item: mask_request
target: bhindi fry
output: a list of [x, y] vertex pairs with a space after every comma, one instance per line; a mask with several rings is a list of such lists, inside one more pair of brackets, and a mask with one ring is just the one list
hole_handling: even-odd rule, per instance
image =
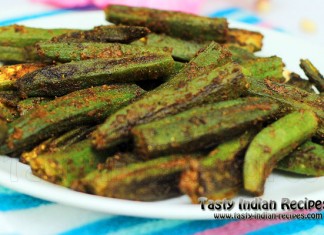
[[207, 197], [214, 200], [229, 199], [242, 192], [257, 196], [262, 196], [267, 178], [273, 169], [308, 176], [324, 176], [324, 112], [323, 77], [317, 68], [308, 60], [302, 59], [300, 65], [308, 79], [286, 69], [284, 60], [277, 56], [262, 57], [254, 53], [262, 49], [263, 34], [257, 32], [229, 27], [226, 18], [211, 18], [184, 13], [116, 5], [111, 4], [105, 10], [106, 19], [115, 25], [101, 25], [88, 30], [70, 29], [44, 29], [15, 25], [0, 27], [0, 62], [7, 64], [0, 67], [0, 153], [19, 158], [21, 162], [29, 164], [33, 174], [47, 181], [81, 192], [116, 198], [143, 201], [159, 201], [187, 194], [193, 203], [197, 203], [199, 197]]

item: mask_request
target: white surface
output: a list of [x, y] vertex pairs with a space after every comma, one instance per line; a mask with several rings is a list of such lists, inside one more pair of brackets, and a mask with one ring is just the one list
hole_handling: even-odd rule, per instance
[[[127, 215], [145, 217], [188, 219], [213, 219], [213, 211], [201, 211], [199, 205], [191, 205], [187, 197], [185, 196], [175, 199], [159, 202], [140, 202], [107, 198], [76, 192], [63, 187], [46, 182], [32, 175], [28, 166], [20, 163], [16, 160], [4, 156], [0, 156], [0, 184], [7, 187], [26, 194], [47, 200], [85, 209], [112, 214]], [[260, 54], [265, 55], [277, 55], [282, 57], [290, 70], [301, 72], [298, 65], [300, 57], [311, 59], [320, 70], [324, 71], [324, 60], [320, 60], [324, 52], [324, 48], [317, 47], [283, 34], [242, 24], [231, 22], [231, 26], [256, 30], [260, 30], [265, 35], [264, 48]], [[280, 201], [284, 196], [290, 199], [302, 199], [306, 198], [316, 200], [322, 199], [324, 195], [323, 184], [324, 186], [324, 177], [315, 178], [299, 177], [286, 174], [273, 173], [268, 179], [266, 185], [263, 199]], [[65, 17], [59, 16], [46, 19], [26, 21], [23, 23], [30, 26], [45, 27], [73, 27], [77, 28], [81, 19], [86, 23], [85, 28], [105, 23], [101, 12], [87, 13], [78, 13], [66, 14]], [[250, 197], [246, 197], [240, 195], [235, 200], [240, 198], [253, 199]], [[239, 212], [236, 206], [231, 212]]]

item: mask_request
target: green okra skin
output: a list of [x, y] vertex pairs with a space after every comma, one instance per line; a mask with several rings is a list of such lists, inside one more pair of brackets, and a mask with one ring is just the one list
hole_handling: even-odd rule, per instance
[[104, 43], [111, 42], [128, 43], [146, 36], [150, 31], [147, 27], [129, 26], [124, 26], [106, 25], [103, 26], [98, 26], [91, 30], [86, 30], [74, 31], [59, 35], [52, 38], [51, 41], [56, 42], [68, 42], [66, 43], [73, 42], [97, 42]]
[[289, 172], [311, 176], [324, 176], [324, 146], [314, 143], [310, 141], [307, 141], [296, 149], [296, 150], [289, 155], [285, 157], [276, 165], [276, 169], [278, 169]]
[[66, 62], [83, 60], [101, 58], [116, 58], [118, 59], [126, 57], [139, 56], [145, 56], [155, 54], [171, 54], [171, 50], [169, 48], [147, 47], [115, 43], [81, 43], [65, 42], [61, 43], [45, 42], [37, 43], [37, 51], [40, 56], [50, 58], [56, 61], [62, 62]]
[[0, 67], [0, 91], [15, 90], [15, 82], [22, 77], [27, 74], [42, 68], [46, 66], [45, 64], [41, 63], [22, 63], [24, 64], [19, 64], [3, 66]]
[[145, 39], [141, 39], [132, 43], [132, 45], [137, 45], [148, 46], [166, 48], [172, 48], [172, 55], [175, 60], [182, 61], [188, 61], [192, 59], [197, 53], [199, 50], [207, 46], [209, 44], [207, 43], [201, 43], [193, 41], [184, 40], [179, 38], [172, 37], [164, 34], [158, 34], [150, 33]]
[[34, 110], [40, 105], [46, 104], [47, 103], [52, 100], [53, 99], [51, 99], [47, 97], [31, 97], [26, 99], [20, 100], [17, 104], [17, 109], [19, 113], [20, 116], [24, 116], [25, 115], [29, 112]]
[[293, 72], [289, 74], [289, 81], [288, 79], [287, 84], [298, 87], [299, 88], [308, 91], [306, 92], [314, 93], [314, 90], [312, 89], [312, 85], [309, 81], [309, 80], [302, 79], [299, 75]]
[[258, 58], [257, 56], [256, 56], [251, 52], [243, 48], [236, 45], [226, 45], [226, 46], [231, 53], [232, 55], [233, 61], [234, 61], [240, 64], [244, 63], [245, 61], [249, 61]]
[[313, 64], [307, 59], [301, 59], [300, 62], [300, 66], [303, 70], [307, 77], [309, 78], [310, 82], [314, 83], [315, 87], [321, 92], [324, 92], [324, 78], [323, 76]]
[[21, 117], [9, 125], [8, 138], [5, 144], [0, 147], [0, 152], [3, 154], [30, 149], [43, 140], [58, 135], [63, 132], [71, 129], [77, 125], [83, 125], [101, 122], [111, 114], [137, 97], [141, 95], [144, 91], [136, 85], [129, 84], [123, 85], [107, 85], [80, 90], [58, 98], [43, 105]]
[[90, 173], [81, 180], [83, 187], [86, 192], [102, 196], [123, 199], [143, 201], [154, 201], [166, 199], [182, 195], [178, 187], [181, 172], [188, 167], [189, 160], [191, 156], [172, 155], [155, 159], [153, 160], [131, 164], [124, 167], [113, 170], [97, 170]]
[[192, 159], [190, 163], [190, 168], [183, 172], [181, 178], [179, 186], [182, 192], [188, 195], [193, 203], [198, 203], [198, 197], [206, 197], [215, 200], [221, 200], [226, 198], [230, 198], [236, 195], [236, 194], [242, 186], [242, 180], [243, 176], [242, 173], [244, 150], [245, 150], [255, 134], [255, 131], [250, 131], [243, 134], [219, 145], [206, 156], [200, 159]]
[[265, 97], [273, 99], [281, 103], [285, 107], [281, 110], [283, 114], [292, 110], [310, 110], [316, 113], [316, 114], [319, 119], [319, 126], [316, 135], [319, 139], [324, 139], [324, 98], [316, 94], [308, 92], [304, 90], [297, 87], [286, 84], [281, 84], [268, 80], [260, 81], [247, 77], [249, 82], [248, 93], [251, 95]]
[[61, 96], [73, 91], [99, 85], [117, 83], [128, 83], [137, 81], [150, 79], [154, 80], [163, 77], [167, 76], [173, 72], [173, 68], [174, 62], [171, 56], [165, 55], [148, 55], [146, 56], [136, 56], [117, 59], [92, 59], [67, 63], [54, 66], [49, 66], [25, 75], [24, 77], [18, 80], [16, 84], [20, 92], [22, 97], [41, 96]]
[[264, 57], [257, 57], [251, 52], [241, 47], [236, 46], [232, 45], [226, 46], [232, 54], [233, 61], [237, 62], [243, 67], [248, 70], [250, 78], [261, 80], [266, 79], [279, 82], [284, 82], [283, 71], [285, 66], [281, 58], [276, 56]]
[[17, 47], [5, 46], [0, 46], [0, 61], [4, 62], [15, 63], [33, 62], [40, 61], [41, 59], [38, 55], [34, 46]]
[[246, 89], [246, 82], [245, 77], [241, 75], [240, 68], [236, 65], [229, 65], [223, 69], [226, 72], [233, 72], [233, 74], [216, 78], [209, 75], [212, 70], [231, 61], [230, 52], [218, 44], [213, 42], [201, 52], [178, 73], [154, 90], [148, 92], [141, 98], [110, 116], [93, 134], [93, 139], [95, 147], [99, 149], [108, 148], [124, 141], [129, 137], [131, 128], [137, 124], [144, 123], [161, 118], [167, 115], [174, 114], [191, 107], [197, 104], [212, 100], [216, 101], [234, 98], [240, 96]]
[[139, 125], [133, 128], [132, 133], [134, 140], [135, 151], [141, 155], [148, 157], [173, 153], [188, 152], [192, 152], [209, 147], [214, 146], [225, 140], [240, 134], [250, 128], [271, 118], [279, 111], [280, 107], [277, 103], [267, 99], [257, 99], [241, 99], [238, 103], [231, 101], [226, 101], [219, 103], [207, 105], [190, 109], [181, 113], [148, 123]]
[[30, 160], [30, 164], [33, 174], [47, 181], [67, 187], [74, 187], [73, 183], [84, 176], [88, 173], [96, 169], [97, 164], [104, 161], [107, 157], [107, 153], [99, 151], [92, 149], [91, 144], [89, 140], [85, 140], [78, 143], [72, 145], [68, 147], [62, 151], [51, 153], [46, 153]]
[[281, 118], [268, 126], [259, 132], [252, 141], [248, 148], [244, 158], [243, 173], [244, 189], [254, 195], [259, 196], [263, 195], [265, 181], [276, 165], [278, 161], [289, 154], [301, 144], [315, 134], [318, 124], [318, 119], [313, 111], [308, 111], [299, 111], [293, 112]]
[[37, 42], [44, 40], [50, 40], [52, 37], [57, 36], [61, 34], [73, 31], [73, 29], [45, 29], [28, 27], [21, 25], [11, 25], [7, 26], [4, 26], [0, 27], [0, 46], [7, 47], [14, 47], [23, 48], [27, 46], [32, 46]]
[[204, 41], [210, 41], [225, 42], [228, 29], [228, 24], [226, 18], [211, 18], [178, 12], [174, 12], [144, 8], [140, 8], [117, 5], [109, 5], [105, 10], [106, 20], [116, 24], [131, 25], [144, 26], [149, 28], [153, 32], [158, 33], [162, 33], [187, 40]]
[[284, 66], [285, 66], [280, 57], [274, 56], [270, 56], [272, 57], [260, 57], [253, 59], [243, 61], [240, 63], [244, 68], [248, 70], [252, 79], [262, 80], [267, 79], [272, 81], [281, 82], [279, 83], [284, 82], [283, 72]]
[[24, 62], [28, 60], [26, 56], [26, 54], [24, 48], [15, 47], [1, 46], [0, 47], [0, 61], [9, 62]]
[[38, 157], [39, 155], [52, 153], [60, 151], [62, 151], [71, 145], [76, 143], [86, 138], [86, 137], [93, 129], [92, 127], [86, 126], [80, 126], [65, 133], [57, 137], [52, 137], [44, 141], [35, 147], [31, 150], [26, 152], [23, 152], [20, 156], [19, 160], [23, 163], [28, 164], [34, 159]]

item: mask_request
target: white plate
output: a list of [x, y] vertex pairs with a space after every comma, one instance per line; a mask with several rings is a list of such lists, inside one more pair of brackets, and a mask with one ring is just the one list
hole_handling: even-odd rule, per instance
[[[0, 156], [0, 184], [7, 187], [26, 194], [39, 198], [75, 207], [113, 214], [158, 218], [181, 219], [213, 219], [213, 211], [202, 211], [199, 205], [194, 205], [190, 204], [189, 199], [185, 196], [170, 200], [158, 202], [141, 202], [107, 198], [76, 192], [63, 187], [52, 184], [42, 180], [32, 175], [29, 167], [18, 162], [17, 159], [12, 159], [5, 156]], [[324, 48], [318, 47], [296, 39], [288, 35], [238, 23], [231, 22], [231, 27], [237, 27], [261, 31], [265, 36], [264, 43], [264, 47], [260, 55], [277, 55], [283, 58], [286, 64], [288, 69], [303, 74], [299, 67], [299, 58], [310, 58], [320, 70], [324, 71], [324, 60], [321, 58], [324, 54]], [[279, 203], [282, 198], [286, 197], [292, 200], [301, 200], [306, 198], [314, 200], [319, 200], [323, 198], [324, 194], [323, 186], [324, 184], [324, 177], [313, 178], [299, 177], [287, 174], [280, 174], [276, 172], [269, 177], [266, 184], [264, 196], [262, 198], [266, 200], [275, 200]], [[21, 22], [29, 26], [40, 27], [79, 27], [80, 22], [85, 23], [83, 28], [89, 28], [95, 25], [105, 24], [104, 17], [102, 12], [83, 13], [71, 13], [59, 16]], [[233, 200], [237, 202], [241, 198], [250, 200], [253, 198], [242, 195]], [[240, 212], [236, 206], [229, 213]]]

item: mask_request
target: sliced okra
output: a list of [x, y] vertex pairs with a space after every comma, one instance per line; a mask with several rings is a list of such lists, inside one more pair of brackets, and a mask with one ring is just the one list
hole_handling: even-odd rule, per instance
[[154, 156], [180, 152], [192, 152], [200, 149], [214, 146], [227, 139], [232, 138], [236, 135], [240, 134], [250, 128], [271, 118], [279, 111], [280, 107], [277, 103], [268, 99], [252, 98], [235, 101], [226, 101], [193, 108], [175, 115], [166, 117], [152, 122], [135, 126], [132, 131], [134, 138], [134, 142], [135, 150], [141, 155], [149, 157]]
[[221, 200], [226, 198], [230, 198], [236, 195], [239, 190], [242, 186], [242, 182], [243, 176], [242, 172], [244, 152], [251, 140], [255, 134], [255, 130], [251, 132], [247, 132], [241, 135], [221, 144], [211, 151], [207, 156], [200, 159], [192, 159], [190, 163], [190, 168], [182, 173], [180, 184], [179, 186], [182, 192], [188, 195], [193, 203], [198, 203], [198, 197], [206, 197], [215, 200]]
[[[110, 116], [93, 134], [94, 144], [98, 149], [108, 148], [125, 141], [129, 137], [131, 128], [137, 124], [144, 123], [161, 118], [167, 115], [178, 113], [195, 105], [206, 102], [212, 102], [239, 97], [246, 89], [246, 81], [238, 65], [230, 64], [218, 71], [211, 72], [216, 68], [225, 64], [231, 61], [230, 54], [228, 50], [213, 42], [201, 52], [178, 73], [154, 90], [148, 92], [141, 98]], [[211, 76], [214, 75], [219, 75], [223, 71], [222, 76]]]
[[38, 108], [17, 119], [9, 125], [8, 138], [5, 144], [0, 147], [0, 152], [3, 154], [30, 149], [43, 140], [47, 139], [69, 130], [78, 125], [83, 125], [95, 123], [101, 123], [105, 118], [143, 93], [143, 90], [137, 86], [132, 84], [126, 84], [124, 85], [107, 85], [85, 89], [73, 92], [65, 96], [60, 97], [43, 105], [38, 106]]
[[276, 165], [278, 161], [289, 154], [301, 144], [315, 134], [318, 124], [318, 119], [314, 113], [310, 111], [301, 111], [303, 110], [291, 113], [281, 118], [268, 126], [259, 132], [252, 141], [247, 150], [244, 160], [243, 172], [244, 182], [244, 189], [254, 195], [259, 196], [263, 195], [265, 181]]
[[276, 164], [276, 169], [278, 169], [289, 172], [310, 176], [324, 176], [324, 146], [308, 141], [303, 144], [299, 146], [296, 150], [284, 158]]
[[117, 5], [110, 5], [105, 9], [106, 19], [114, 24], [132, 25], [148, 27], [152, 32], [159, 33], [164, 33], [168, 35], [181, 38], [186, 40], [207, 41], [225, 42], [228, 29], [228, 24], [226, 18], [211, 18], [195, 15], [178, 12], [174, 12], [145, 8], [141, 8]]
[[28, 96], [61, 96], [76, 90], [107, 84], [118, 83], [126, 83], [150, 79], [154, 80], [163, 77], [167, 76], [173, 72], [173, 66], [174, 62], [171, 56], [167, 55], [151, 55], [143, 56], [139, 55], [139, 56], [128, 57], [116, 59], [92, 59], [80, 61], [75, 61], [54, 66], [49, 66], [31, 73], [27, 74], [16, 82], [19, 91], [22, 97]]

